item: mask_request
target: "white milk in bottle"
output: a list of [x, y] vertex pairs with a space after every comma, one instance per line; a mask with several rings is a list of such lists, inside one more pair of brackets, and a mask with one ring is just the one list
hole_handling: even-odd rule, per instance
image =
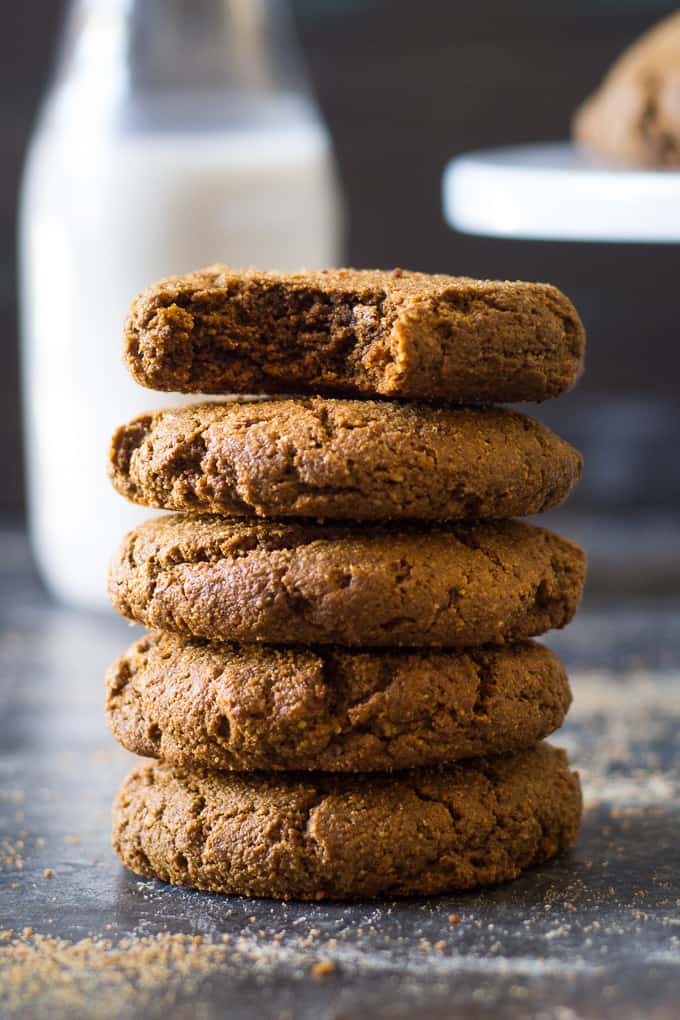
[[86, 0], [73, 8], [60, 67], [29, 151], [23, 186], [20, 227], [25, 435], [31, 538], [38, 567], [49, 588], [64, 601], [85, 607], [104, 608], [107, 563], [124, 533], [148, 513], [114, 493], [106, 474], [106, 454], [113, 429], [141, 411], [199, 398], [155, 393], [135, 385], [122, 363], [122, 324], [131, 300], [141, 289], [165, 276], [186, 272], [214, 262], [285, 270], [339, 263], [339, 200], [329, 139], [298, 72], [292, 40], [280, 0]]

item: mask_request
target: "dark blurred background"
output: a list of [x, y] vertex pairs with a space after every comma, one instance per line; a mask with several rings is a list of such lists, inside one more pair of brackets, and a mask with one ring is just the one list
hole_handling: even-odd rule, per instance
[[[394, 266], [479, 276], [550, 280], [564, 289], [578, 305], [589, 332], [588, 372], [576, 393], [537, 412], [588, 454], [588, 471], [570, 512], [616, 512], [619, 521], [673, 513], [680, 505], [680, 347], [677, 316], [679, 252], [672, 246], [516, 242], [456, 236], [443, 222], [439, 189], [443, 167], [453, 154], [472, 148], [566, 137], [572, 111], [622, 49], [653, 22], [674, 9], [668, 4], [626, 1], [504, 4], [501, 0], [479, 0], [473, 5], [435, 0], [295, 0], [295, 15], [315, 89], [335, 142], [349, 214], [347, 262], [359, 266]], [[3, 136], [0, 187], [0, 288], [3, 364], [0, 380], [0, 511], [16, 517], [23, 512], [15, 257], [15, 203], [23, 155], [48, 74], [63, 6], [54, 0], [26, 0], [3, 6], [0, 65]]]

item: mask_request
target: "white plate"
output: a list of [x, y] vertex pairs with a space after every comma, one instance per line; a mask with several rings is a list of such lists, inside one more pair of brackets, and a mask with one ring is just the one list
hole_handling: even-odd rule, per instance
[[449, 224], [460, 232], [498, 237], [554, 240], [680, 243], [680, 172], [635, 170], [597, 161], [570, 144], [563, 142], [472, 152], [456, 157], [446, 167], [443, 182], [444, 212]]

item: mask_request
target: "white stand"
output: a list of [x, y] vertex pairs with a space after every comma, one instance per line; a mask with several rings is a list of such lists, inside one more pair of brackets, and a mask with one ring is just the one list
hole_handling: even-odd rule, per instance
[[444, 215], [451, 226], [463, 233], [521, 239], [662, 243], [680, 243], [680, 171], [636, 170], [596, 161], [567, 142], [472, 152], [455, 158], [446, 167], [443, 182]]

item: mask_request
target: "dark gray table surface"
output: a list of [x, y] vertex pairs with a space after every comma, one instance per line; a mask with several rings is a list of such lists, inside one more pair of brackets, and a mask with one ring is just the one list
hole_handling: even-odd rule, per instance
[[[103, 676], [106, 666], [135, 636], [121, 620], [59, 609], [42, 592], [29, 567], [25, 545], [19, 535], [0, 532], [0, 1016], [83, 1017], [301, 1018], [461, 1017], [620, 1018], [678, 1018], [680, 1006], [680, 602], [585, 606], [573, 627], [548, 639], [565, 658], [571, 673], [576, 703], [559, 738], [581, 772], [588, 809], [578, 847], [571, 853], [509, 885], [480, 893], [423, 900], [326, 905], [290, 904], [212, 896], [136, 878], [118, 865], [109, 847], [109, 809], [116, 787], [132, 760], [108, 736], [102, 716]], [[156, 938], [162, 932], [198, 935], [223, 947], [210, 964], [159, 981], [131, 969], [115, 984], [126, 964], [125, 936]], [[79, 943], [91, 935], [111, 940], [99, 953], [105, 965], [93, 966], [87, 955], [67, 976], [75, 993], [66, 1006], [57, 993], [60, 978], [36, 988], [15, 965], [24, 943], [31, 968], [31, 947], [40, 933]], [[331, 961], [334, 969], [324, 976], [312, 973], [318, 961]], [[56, 968], [72, 967], [69, 955], [54, 958]]]

